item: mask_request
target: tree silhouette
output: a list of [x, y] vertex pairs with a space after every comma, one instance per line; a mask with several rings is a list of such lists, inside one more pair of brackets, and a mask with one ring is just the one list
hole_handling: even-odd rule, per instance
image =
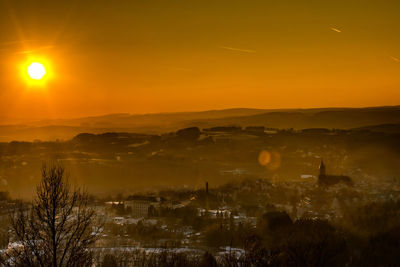
[[348, 261], [348, 252], [346, 243], [342, 235], [333, 227], [327, 222], [322, 220], [300, 219], [294, 223], [284, 241], [284, 244], [281, 250], [288, 258], [283, 257], [283, 266], [345, 266]]
[[103, 259], [103, 261], [101, 265], [101, 267], [114, 267], [118, 266], [118, 264], [117, 260], [115, 256], [111, 254], [106, 254]]
[[10, 217], [12, 233], [12, 236], [17, 245], [9, 248], [3, 257], [3, 265], [32, 266], [87, 266], [92, 264], [92, 254], [88, 248], [94, 243], [101, 228], [95, 222], [95, 214], [93, 210], [88, 207], [88, 194], [78, 189], [72, 190], [67, 178], [65, 178], [65, 171], [63, 167], [55, 164], [50, 166], [43, 164], [42, 171], [42, 179], [36, 190], [36, 199], [28, 206], [19, 206]]

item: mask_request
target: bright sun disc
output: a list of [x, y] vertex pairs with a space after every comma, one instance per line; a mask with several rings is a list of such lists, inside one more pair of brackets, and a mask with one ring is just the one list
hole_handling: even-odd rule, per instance
[[46, 73], [46, 71], [44, 67], [41, 63], [34, 62], [30, 64], [27, 69], [29, 77], [33, 78], [31, 79], [39, 80], [43, 78]]

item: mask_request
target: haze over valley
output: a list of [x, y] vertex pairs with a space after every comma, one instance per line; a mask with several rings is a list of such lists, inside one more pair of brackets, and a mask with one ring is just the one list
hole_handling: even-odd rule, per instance
[[0, 141], [4, 142], [15, 141], [29, 141], [40, 140], [45, 141], [68, 140], [80, 133], [128, 132], [154, 134], [160, 134], [188, 127], [206, 128], [220, 126], [263, 126], [267, 128], [294, 129], [316, 128], [339, 129], [347, 129], [386, 124], [392, 125], [391, 128], [396, 128], [396, 124], [400, 124], [400, 106], [388, 106], [386, 107], [354, 108], [326, 108], [304, 109], [277, 109], [273, 110], [263, 109], [250, 109], [244, 108], [221, 110], [215, 110], [199, 112], [169, 113], [145, 114], [141, 115], [121, 114], [113, 114], [100, 116], [71, 119], [29, 121], [24, 123], [0, 125]]

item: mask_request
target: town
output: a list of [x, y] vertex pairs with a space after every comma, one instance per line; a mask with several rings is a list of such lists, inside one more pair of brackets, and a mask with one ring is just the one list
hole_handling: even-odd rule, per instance
[[[183, 253], [197, 258], [207, 252], [220, 261], [227, 257], [242, 258], [253, 249], [255, 236], [268, 237], [262, 244], [271, 254], [275, 248], [269, 239], [286, 227], [300, 221], [323, 222], [363, 237], [368, 230], [359, 229], [354, 233], [355, 223], [369, 223], [369, 216], [377, 216], [390, 205], [399, 206], [400, 184], [390, 179], [375, 179], [369, 171], [353, 167], [339, 175], [338, 171], [345, 170], [349, 153], [338, 144], [329, 148], [330, 154], [326, 153], [327, 146], [319, 145], [323, 138], [343, 139], [356, 134], [360, 143], [366, 135], [370, 139], [380, 133], [352, 131], [329, 131], [321, 129], [311, 129], [300, 132], [282, 131], [277, 129], [220, 127], [201, 131], [196, 128], [188, 128], [161, 137], [135, 136], [139, 145], [129, 145], [132, 137], [125, 134], [79, 135], [71, 142], [82, 151], [104, 150], [103, 158], [118, 150], [116, 158], [96, 164], [120, 164], [124, 157], [144, 152], [147, 145], [154, 151], [154, 142], [158, 145], [157, 153], [151, 152], [146, 160], [153, 162], [164, 161], [171, 157], [168, 148], [175, 153], [174, 161], [180, 151], [188, 151], [186, 155], [196, 162], [193, 156], [201, 151], [202, 161], [206, 161], [204, 147], [215, 152], [214, 146], [234, 147], [236, 151], [243, 138], [258, 144], [255, 140], [267, 138], [271, 145], [264, 145], [254, 159], [255, 165], [236, 163], [231, 154], [230, 170], [227, 163], [220, 163], [219, 177], [229, 177], [227, 182], [203, 180], [202, 187], [192, 183], [183, 186], [174, 185], [132, 192], [125, 190], [116, 191], [110, 184], [111, 191], [116, 193], [100, 194], [90, 192], [90, 208], [95, 211], [97, 219], [103, 226], [92, 249], [98, 264], [111, 255], [123, 265], [132, 264], [138, 254]], [[35, 142], [22, 144], [14, 143], [3, 143], [2, 165], [17, 164], [20, 158], [25, 159], [18, 169], [32, 164], [26, 154], [18, 154], [18, 150], [13, 150], [14, 155], [7, 154], [13, 146], [31, 146], [31, 152], [54, 145], [50, 143]], [[291, 148], [289, 142], [285, 145], [279, 144], [280, 149], [273, 146], [280, 134], [288, 138], [308, 138], [318, 136], [318, 143], [307, 150]], [[15, 201], [4, 191], [2, 195], [2, 225], [6, 225], [7, 217]], [[297, 164], [303, 163], [295, 177], [284, 179], [285, 165], [293, 164], [297, 158]], [[4, 229], [0, 238], [3, 250], [16, 245]], [[68, 164], [72, 160], [61, 155], [69, 153], [68, 143], [54, 144], [62, 148], [58, 152], [59, 158]], [[370, 213], [369, 205], [378, 205], [377, 214]], [[77, 162], [84, 164], [92, 159], [78, 157]], [[10, 183], [3, 171], [3, 186]], [[188, 162], [181, 154], [182, 165]], [[205, 176], [201, 170], [197, 169], [197, 180], [200, 173]], [[217, 156], [225, 160], [229, 159], [228, 152], [226, 157]], [[259, 167], [266, 171], [260, 174]], [[396, 214], [390, 221], [398, 219]], [[256, 171], [262, 177], [257, 179]]]

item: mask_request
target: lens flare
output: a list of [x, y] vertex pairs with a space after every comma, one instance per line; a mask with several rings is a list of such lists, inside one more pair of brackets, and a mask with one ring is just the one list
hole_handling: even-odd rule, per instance
[[264, 150], [259, 153], [259, 155], [258, 160], [259, 164], [263, 166], [267, 166], [271, 161], [271, 153], [265, 150]]
[[272, 170], [276, 170], [280, 167], [281, 163], [281, 156], [277, 151], [273, 151], [263, 150], [259, 153], [258, 160], [259, 164], [266, 167], [269, 170], [274, 171]]

